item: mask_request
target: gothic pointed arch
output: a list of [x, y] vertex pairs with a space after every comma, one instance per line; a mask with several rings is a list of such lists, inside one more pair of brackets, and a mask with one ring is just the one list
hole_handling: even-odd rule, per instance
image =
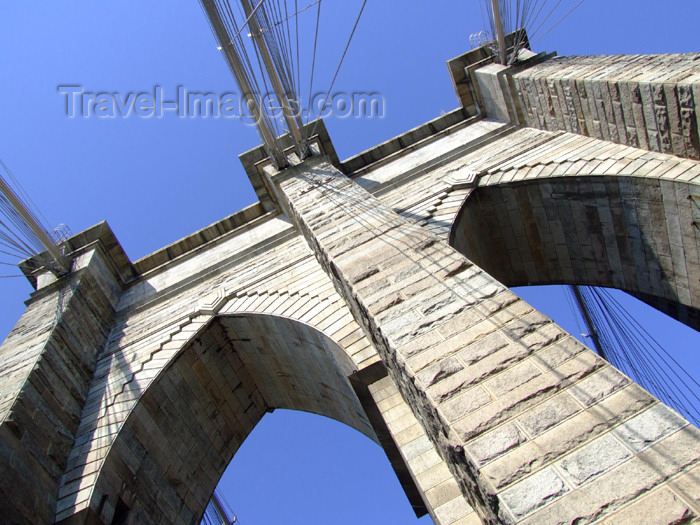
[[279, 408], [295, 409], [323, 415], [349, 425], [374, 440], [378, 439], [349, 379], [355, 368], [350, 358], [337, 343], [310, 325], [284, 317], [265, 314], [238, 313], [216, 316], [193, 336], [142, 393], [116, 435], [99, 469], [93, 473], [93, 485], [89, 500], [89, 512], [108, 524], [118, 514], [132, 523], [197, 523], [219, 479], [238, 448], [266, 412]]

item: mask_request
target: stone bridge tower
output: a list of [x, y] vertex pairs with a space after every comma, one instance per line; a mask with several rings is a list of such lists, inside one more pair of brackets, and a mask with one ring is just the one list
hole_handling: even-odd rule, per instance
[[69, 239], [72, 273], [60, 279], [25, 271], [36, 287], [26, 311], [0, 350], [0, 515], [4, 523], [197, 523], [217, 482], [238, 447], [267, 410], [286, 408], [310, 411], [340, 420], [382, 444], [414, 506], [442, 525], [489, 523], [687, 523], [700, 516], [700, 438], [699, 431], [511, 292], [509, 285], [569, 283], [619, 287], [697, 329], [700, 325], [700, 153], [696, 101], [700, 100], [700, 55], [589, 57], [534, 56], [511, 67], [498, 66], [482, 47], [448, 63], [462, 107], [341, 163], [323, 127], [314, 139], [315, 157], [276, 173], [259, 148], [241, 156], [260, 202], [133, 263], [104, 222]]

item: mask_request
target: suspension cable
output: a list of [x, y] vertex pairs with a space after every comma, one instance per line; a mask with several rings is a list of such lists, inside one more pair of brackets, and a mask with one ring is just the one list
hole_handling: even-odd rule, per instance
[[574, 286], [570, 291], [578, 290], [580, 298], [577, 304], [582, 315], [589, 318], [594, 327], [588, 331], [595, 331], [604, 357], [614, 366], [646, 388], [657, 397], [680, 412], [696, 424], [700, 423], [700, 383], [687, 372], [680, 364], [620, 303], [607, 289], [583, 286]]

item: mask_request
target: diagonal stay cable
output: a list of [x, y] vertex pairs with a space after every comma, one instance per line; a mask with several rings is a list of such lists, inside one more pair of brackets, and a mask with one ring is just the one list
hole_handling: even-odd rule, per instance
[[[537, 42], [546, 35], [560, 23], [565, 19], [586, 0], [581, 0], [564, 15], [551, 26], [542, 34], [534, 40], [533, 44]], [[534, 35], [540, 29], [541, 25], [537, 29], [533, 34]]]
[[[695, 388], [700, 392], [700, 383], [692, 377], [664, 347], [640, 324], [610, 295], [610, 301], [617, 305], [621, 312], [627, 319], [630, 324], [634, 324], [636, 329], [640, 331], [644, 335], [647, 340], [652, 342], [657, 349], [657, 353], [661, 353], [674, 364], [677, 369], [683, 372], [688, 379], [693, 383]], [[672, 369], [671, 369], [678, 380], [685, 384], [685, 380]], [[697, 394], [693, 393], [693, 397], [700, 403], [700, 398]]]
[[[363, 0], [363, 2], [354, 25], [338, 65], [336, 69], [328, 90], [326, 91], [322, 108], [326, 105], [329, 94], [330, 95], [343, 63], [350, 45], [354, 36], [368, 0]], [[318, 118], [307, 140], [314, 135], [320, 120]]]
[[[313, 92], [313, 86], [315, 71], [318, 40], [319, 32], [321, 9], [322, 2], [319, 0], [317, 10], [314, 41], [311, 68], [308, 102], [307, 107], [309, 112], [311, 112], [311, 107]], [[309, 131], [305, 127], [301, 129], [304, 134], [305, 132], [304, 141], [308, 142], [309, 134], [305, 133]]]

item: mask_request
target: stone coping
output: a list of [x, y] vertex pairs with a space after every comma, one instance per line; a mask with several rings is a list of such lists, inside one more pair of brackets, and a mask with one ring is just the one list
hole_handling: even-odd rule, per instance
[[[60, 243], [59, 247], [63, 248], [67, 258], [72, 260], [81, 250], [98, 242], [109, 257], [114, 267], [115, 272], [120, 280], [125, 284], [137, 276], [136, 272], [130, 260], [110, 227], [105, 220], [87, 229], [72, 236], [64, 242]], [[48, 271], [41, 261], [49, 257], [46, 251], [20, 262], [19, 267], [35, 289], [37, 288], [37, 280], [39, 275]]]

